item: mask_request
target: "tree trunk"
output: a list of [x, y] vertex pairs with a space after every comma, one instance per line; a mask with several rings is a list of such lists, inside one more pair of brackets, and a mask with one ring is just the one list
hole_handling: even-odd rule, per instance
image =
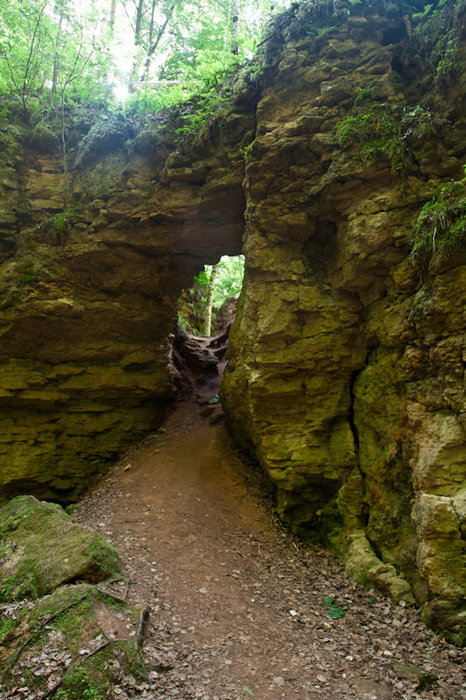
[[239, 50], [238, 43], [239, 21], [239, 0], [231, 0], [231, 50], [232, 54], [237, 55]]
[[213, 265], [209, 282], [204, 324], [204, 336], [210, 336], [211, 334], [212, 314], [213, 296], [216, 278], [218, 269], [218, 264]]
[[151, 5], [151, 14], [149, 30], [149, 47], [151, 46], [153, 42], [154, 28], [154, 20], [155, 12], [156, 0], [152, 0]]
[[144, 8], [144, 0], [138, 0], [134, 33], [134, 44], [136, 49], [131, 76], [131, 82], [136, 83], [138, 82], [138, 76], [141, 58], [138, 51], [142, 41], [142, 23]]
[[60, 12], [59, 20], [56, 39], [54, 47], [55, 51], [53, 67], [52, 86], [51, 91], [51, 106], [52, 110], [54, 109], [57, 90], [58, 84], [59, 66], [60, 46], [61, 44], [62, 28], [64, 17], [64, 5], [62, 5]]
[[139, 46], [141, 39], [141, 33], [142, 21], [144, 5], [144, 0], [139, 0], [137, 6], [136, 19], [134, 35], [135, 44]]
[[149, 77], [150, 68], [153, 57], [165, 32], [173, 14], [175, 8], [174, 4], [170, 7], [166, 15], [164, 22], [160, 29], [154, 41], [154, 14], [155, 0], [152, 8], [152, 12], [150, 32], [150, 41], [147, 53], [142, 80], [145, 83]]
[[110, 35], [113, 39], [114, 34], [114, 30], [116, 14], [117, 0], [111, 0], [110, 14], [109, 19], [109, 25]]

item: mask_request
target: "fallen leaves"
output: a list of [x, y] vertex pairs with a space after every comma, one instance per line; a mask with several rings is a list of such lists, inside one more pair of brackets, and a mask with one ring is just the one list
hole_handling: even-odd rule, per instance
[[[466, 696], [465, 653], [444, 643], [421, 623], [418, 612], [406, 605], [395, 605], [379, 594], [361, 588], [345, 575], [342, 565], [323, 549], [302, 547], [271, 515], [267, 499], [259, 497], [259, 489], [228, 450], [221, 427], [203, 426], [187, 407], [185, 416], [172, 414], [162, 441], [157, 439], [157, 450], [149, 443], [126, 459], [133, 468], [118, 471], [78, 507], [80, 518], [90, 525], [104, 521], [125, 564], [127, 576], [135, 581], [129, 594], [136, 603], [149, 602], [153, 612], [142, 649], [148, 666], [146, 684], [122, 677], [117, 686], [130, 697], [146, 700], [164, 697], [174, 700], [295, 700], [373, 700], [456, 700]], [[431, 689], [417, 687], [417, 680], [397, 677], [395, 664], [411, 664], [440, 678]], [[187, 421], [194, 426], [188, 434], [184, 429]]]

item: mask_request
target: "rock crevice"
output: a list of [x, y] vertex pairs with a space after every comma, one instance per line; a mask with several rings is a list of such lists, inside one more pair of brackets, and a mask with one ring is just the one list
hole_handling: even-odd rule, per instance
[[[163, 133], [144, 130], [132, 134], [128, 148], [120, 137], [89, 141], [67, 187], [74, 208], [63, 212], [61, 156], [31, 151], [2, 166], [4, 213], [0, 219], [1, 255], [0, 452], [6, 496], [18, 489], [65, 501], [78, 497], [101, 465], [160, 422], [172, 388], [166, 339], [172, 329], [176, 299], [204, 263], [214, 262], [223, 254], [246, 253], [245, 282], [232, 332], [222, 398], [232, 430], [240, 444], [255, 456], [277, 487], [278, 512], [303, 537], [332, 544], [354, 577], [408, 602], [417, 600], [426, 619], [456, 642], [464, 642], [466, 448], [464, 444], [464, 361], [466, 265], [463, 249], [446, 260], [435, 259], [423, 273], [411, 262], [418, 212], [442, 183], [460, 179], [465, 160], [464, 71], [435, 84], [429, 59], [418, 54], [416, 40], [402, 37], [403, 19], [372, 5], [364, 11], [319, 12], [305, 2], [284, 15], [263, 47], [261, 85], [251, 68], [244, 69], [233, 84], [231, 101], [197, 132], [175, 145], [172, 124]], [[23, 224], [17, 206], [27, 201], [28, 221]], [[455, 60], [464, 66], [461, 31]]]

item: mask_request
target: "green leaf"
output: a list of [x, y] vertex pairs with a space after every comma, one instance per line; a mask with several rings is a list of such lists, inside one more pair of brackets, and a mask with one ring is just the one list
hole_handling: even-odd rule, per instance
[[324, 597], [323, 601], [327, 606], [329, 616], [333, 619], [338, 619], [342, 617], [346, 614], [345, 610], [335, 603], [335, 596]]

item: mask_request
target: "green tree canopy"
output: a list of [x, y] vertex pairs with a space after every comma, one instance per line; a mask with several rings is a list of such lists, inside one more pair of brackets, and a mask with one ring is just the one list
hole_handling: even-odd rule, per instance
[[[216, 71], [227, 68], [248, 56], [254, 48], [260, 34], [260, 27], [270, 12], [271, 0], [256, 0], [253, 8], [244, 0], [27, 0], [0, 0], [0, 94], [15, 95], [20, 101], [26, 118], [37, 121], [37, 113], [46, 108], [54, 110], [64, 103], [110, 100], [114, 87], [126, 88], [135, 92], [145, 85], [154, 93], [168, 87], [180, 86], [175, 94], [177, 99], [186, 98], [201, 81], [209, 79]], [[277, 9], [286, 6], [290, 0], [279, 0], [274, 4]]]
[[[245, 260], [243, 255], [237, 256], [222, 256], [220, 260], [215, 266], [207, 265], [193, 281], [192, 287], [184, 292], [179, 302], [179, 324], [187, 330], [196, 334], [203, 334], [205, 330], [205, 322], [206, 316], [210, 316], [214, 319], [225, 300], [230, 297], [238, 297], [242, 288]], [[212, 290], [212, 295], [208, 294]]]

